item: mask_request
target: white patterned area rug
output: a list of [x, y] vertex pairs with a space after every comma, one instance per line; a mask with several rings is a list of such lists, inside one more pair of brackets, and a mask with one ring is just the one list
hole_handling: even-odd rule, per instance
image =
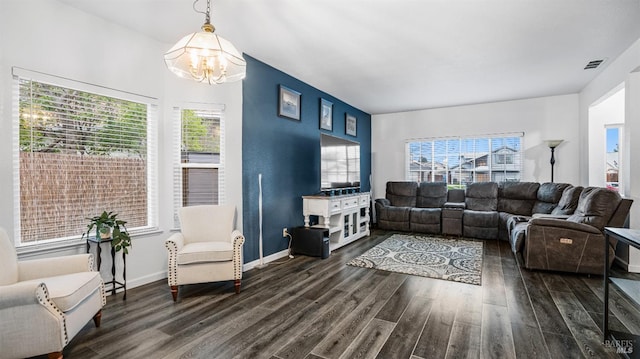
[[481, 285], [483, 249], [483, 242], [479, 241], [459, 239], [452, 239], [404, 234], [394, 234], [383, 242], [372, 248], [360, 256], [353, 259], [346, 264], [348, 265], [441, 279], [477, 285]]

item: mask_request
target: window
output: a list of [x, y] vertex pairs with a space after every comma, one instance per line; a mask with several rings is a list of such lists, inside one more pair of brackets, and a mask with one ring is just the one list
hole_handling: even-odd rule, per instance
[[605, 177], [606, 187], [615, 191], [619, 191], [619, 187], [620, 183], [619, 179], [620, 163], [621, 159], [620, 152], [620, 147], [622, 132], [622, 125], [613, 125], [605, 127], [605, 134], [606, 138], [605, 140], [606, 152]]
[[86, 228], [88, 218], [106, 211], [113, 211], [126, 221], [128, 229], [133, 232], [155, 227], [155, 142], [149, 140], [155, 137], [155, 106], [149, 98], [42, 74], [14, 68], [14, 187], [14, 200], [16, 227], [19, 234], [18, 246], [79, 238]]
[[521, 153], [522, 143], [522, 134], [511, 135], [461, 138], [463, 137], [407, 141], [407, 180], [435, 182], [446, 182], [451, 187], [465, 187], [468, 183], [492, 181], [498, 182], [507, 181], [519, 181], [522, 169]]
[[179, 228], [179, 221], [177, 215], [177, 210], [182, 207], [207, 204], [219, 204], [224, 203], [223, 188], [223, 170], [224, 158], [223, 154], [224, 142], [224, 122], [222, 118], [222, 108], [213, 106], [200, 106], [192, 108], [174, 108], [176, 120], [175, 136], [174, 185], [174, 225]]

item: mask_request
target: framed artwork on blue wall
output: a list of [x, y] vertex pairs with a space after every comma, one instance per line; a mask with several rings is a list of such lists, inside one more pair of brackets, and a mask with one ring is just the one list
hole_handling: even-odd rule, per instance
[[345, 134], [353, 136], [357, 136], [357, 120], [355, 116], [345, 113]]
[[333, 104], [325, 99], [320, 98], [320, 110], [319, 114], [320, 128], [325, 130], [332, 131], [332, 127], [333, 119], [332, 114]]
[[282, 85], [279, 85], [279, 105], [278, 116], [284, 117], [300, 121], [301, 93], [293, 90]]

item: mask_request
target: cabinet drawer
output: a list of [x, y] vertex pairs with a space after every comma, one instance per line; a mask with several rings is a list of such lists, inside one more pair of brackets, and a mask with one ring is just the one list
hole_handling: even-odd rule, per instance
[[362, 205], [367, 205], [369, 203], [369, 199], [368, 196], [360, 196], [359, 200], [359, 204]]
[[339, 201], [331, 201], [329, 204], [329, 211], [330, 213], [339, 212], [341, 209], [341, 202]]
[[358, 198], [348, 198], [350, 199], [346, 199], [342, 200], [342, 208], [345, 209], [356, 207], [358, 206]]

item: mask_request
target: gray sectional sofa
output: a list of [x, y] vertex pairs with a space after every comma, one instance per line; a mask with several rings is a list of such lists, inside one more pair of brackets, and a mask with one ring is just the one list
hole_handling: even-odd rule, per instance
[[[484, 182], [469, 184], [465, 190], [453, 189], [448, 191], [446, 183], [387, 182], [386, 197], [375, 200], [378, 227], [382, 229], [420, 233], [458, 235], [471, 238], [508, 240], [513, 252], [521, 257], [523, 265], [527, 268], [598, 274], [602, 274], [604, 267], [604, 226], [621, 227], [626, 226], [632, 200], [624, 199], [617, 193], [604, 188], [575, 186], [565, 183], [506, 182]], [[612, 240], [609, 250], [613, 254], [616, 243]]]

